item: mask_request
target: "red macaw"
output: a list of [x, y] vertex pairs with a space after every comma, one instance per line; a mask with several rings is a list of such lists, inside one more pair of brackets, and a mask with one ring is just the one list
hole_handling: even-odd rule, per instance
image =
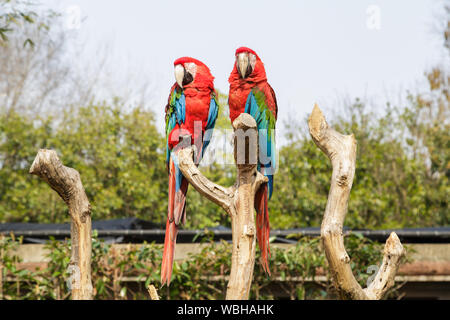
[[171, 89], [166, 110], [166, 162], [169, 175], [168, 210], [163, 256], [161, 270], [161, 281], [163, 286], [166, 282], [170, 284], [172, 272], [175, 246], [179, 225], [185, 222], [185, 204], [188, 182], [183, 176], [178, 166], [177, 150], [181, 147], [185, 147], [185, 140], [178, 145], [180, 136], [190, 135], [191, 139], [187, 145], [195, 144], [197, 148], [197, 153], [195, 157], [196, 165], [200, 161], [209, 143], [218, 114], [217, 94], [214, 89], [213, 78], [208, 67], [200, 61], [189, 57], [178, 58], [174, 63], [176, 81]]
[[229, 80], [230, 87], [228, 100], [230, 111], [230, 118], [232, 123], [241, 113], [248, 113], [253, 116], [256, 121], [259, 133], [259, 146], [260, 150], [258, 160], [258, 170], [268, 178], [269, 182], [261, 187], [256, 194], [254, 204], [256, 211], [257, 238], [261, 253], [263, 269], [270, 275], [268, 260], [270, 254], [269, 239], [270, 227], [269, 223], [268, 202], [272, 195], [273, 187], [273, 175], [276, 167], [275, 134], [275, 125], [278, 111], [276, 97], [274, 91], [267, 81], [264, 65], [256, 53], [251, 49], [244, 47], [236, 49], [235, 55], [236, 59], [233, 70], [230, 75]]

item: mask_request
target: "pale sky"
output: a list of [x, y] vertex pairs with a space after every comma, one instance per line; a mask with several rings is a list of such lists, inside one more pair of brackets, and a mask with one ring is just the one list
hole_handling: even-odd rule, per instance
[[[173, 70], [173, 61], [180, 56], [192, 56], [207, 64], [215, 77], [215, 87], [224, 92], [228, 93], [228, 77], [233, 66], [235, 49], [240, 46], [247, 46], [255, 50], [265, 64], [268, 80], [276, 92], [279, 108], [279, 129], [284, 121], [301, 121], [312, 109], [314, 101], [324, 108], [333, 108], [333, 103], [340, 97], [372, 96], [383, 101], [387, 98], [395, 97], [406, 88], [414, 89], [421, 85], [424, 71], [443, 60], [442, 44], [434, 29], [436, 14], [443, 9], [443, 2], [438, 0], [354, 1], [243, 1], [229, 0], [220, 1], [192, 0], [188, 1], [86, 0], [45, 0], [44, 4], [61, 11], [73, 6], [78, 6], [84, 19], [79, 28], [80, 38], [87, 43], [85, 53], [76, 59], [92, 60], [99, 45], [108, 45], [117, 71], [113, 76], [119, 79], [123, 74], [120, 67], [131, 66], [155, 84], [155, 103], [154, 110], [163, 129], [163, 111], [170, 88], [174, 81]], [[379, 21], [373, 12], [379, 12]]]

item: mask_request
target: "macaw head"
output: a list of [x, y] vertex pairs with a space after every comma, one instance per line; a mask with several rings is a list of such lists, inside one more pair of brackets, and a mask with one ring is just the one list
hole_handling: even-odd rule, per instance
[[245, 47], [241, 47], [236, 50], [235, 56], [236, 54], [236, 67], [240, 77], [243, 79], [247, 78], [252, 74], [255, 69], [257, 61], [258, 60], [260, 60], [256, 52], [249, 48]]
[[193, 87], [197, 88], [206, 87], [213, 89], [213, 82], [214, 78], [211, 74], [209, 68], [205, 64], [198, 60], [190, 57], [183, 57], [178, 59], [174, 63], [174, 67], [175, 79], [178, 86], [182, 88]]
[[235, 62], [233, 70], [230, 75], [229, 80], [230, 84], [237, 85], [242, 82], [251, 83], [255, 83], [267, 80], [264, 65], [259, 57], [254, 50], [246, 47], [241, 47], [236, 50], [235, 55]]

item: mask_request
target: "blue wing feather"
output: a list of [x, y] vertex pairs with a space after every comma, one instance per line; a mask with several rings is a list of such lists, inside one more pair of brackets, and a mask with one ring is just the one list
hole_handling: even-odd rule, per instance
[[214, 93], [211, 98], [208, 117], [206, 128], [203, 140], [202, 152], [202, 156], [203, 156], [205, 152], [207, 147], [209, 144], [212, 137], [213, 130], [215, 126], [216, 120], [217, 120], [219, 107], [215, 98], [215, 97]]
[[185, 112], [186, 108], [185, 103], [185, 94], [181, 91], [177, 91], [177, 88], [174, 88], [169, 98], [169, 103], [168, 108], [166, 112], [166, 164], [169, 165], [170, 160], [171, 156], [174, 162], [175, 170], [176, 190], [177, 192], [180, 188], [183, 177], [178, 165], [178, 160], [174, 153], [172, 155], [169, 145], [169, 135], [171, 131], [175, 128], [176, 124], [180, 125], [185, 122]]
[[175, 99], [175, 107], [177, 119], [178, 124], [180, 124], [180, 125], [185, 122], [185, 109], [186, 111], [185, 104], [185, 96], [183, 92], [180, 97], [181, 98]]
[[258, 160], [258, 170], [268, 177], [269, 181], [268, 183], [269, 191], [269, 199], [271, 198], [273, 190], [273, 174], [275, 171], [276, 166], [275, 133], [275, 123], [274, 116], [266, 104], [264, 95], [260, 90], [253, 89], [246, 100], [245, 113], [250, 113], [256, 121], [259, 134], [259, 146], [260, 150]]

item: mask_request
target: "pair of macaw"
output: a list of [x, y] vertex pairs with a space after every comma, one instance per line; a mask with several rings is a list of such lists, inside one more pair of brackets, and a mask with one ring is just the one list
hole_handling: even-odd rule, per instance
[[[198, 164], [209, 143], [218, 113], [218, 97], [213, 84], [214, 79], [208, 67], [200, 61], [189, 57], [178, 58], [174, 63], [176, 83], [172, 86], [166, 108], [166, 162], [169, 175], [169, 196], [165, 240], [161, 270], [161, 282], [170, 284], [176, 239], [180, 223], [184, 223], [186, 216], [185, 210], [188, 181], [183, 176], [178, 166], [177, 149], [193, 144], [197, 146], [196, 163]], [[257, 214], [256, 221], [258, 242], [261, 252], [263, 269], [270, 275], [268, 263], [270, 226], [269, 226], [268, 203], [273, 191], [273, 171], [276, 166], [275, 159], [275, 124], [277, 117], [277, 104], [274, 91], [268, 83], [263, 63], [254, 51], [245, 47], [236, 49], [234, 66], [229, 79], [230, 87], [228, 103], [230, 110], [230, 119], [232, 123], [241, 113], [247, 113], [253, 116], [256, 121], [259, 132], [259, 144], [263, 151], [266, 160], [262, 161], [260, 156], [258, 163], [258, 170], [268, 178], [269, 182], [259, 189], [256, 195], [254, 204]], [[181, 137], [190, 137], [190, 141], [179, 142]]]

